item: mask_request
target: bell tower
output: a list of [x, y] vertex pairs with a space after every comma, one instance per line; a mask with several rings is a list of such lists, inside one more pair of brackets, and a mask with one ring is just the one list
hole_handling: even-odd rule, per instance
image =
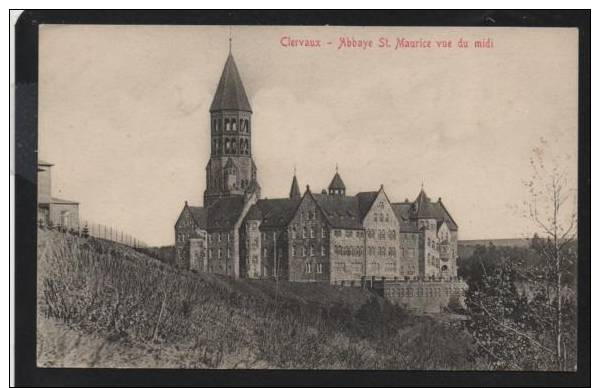
[[241, 196], [248, 195], [255, 191], [260, 198], [260, 188], [257, 181], [256, 165], [252, 159], [251, 137], [252, 131], [252, 110], [249, 102], [239, 73], [231, 51], [231, 47], [225, 64], [210, 108], [211, 130], [211, 156], [206, 168], [206, 189], [204, 195], [204, 207], [209, 206], [216, 199], [231, 196]]

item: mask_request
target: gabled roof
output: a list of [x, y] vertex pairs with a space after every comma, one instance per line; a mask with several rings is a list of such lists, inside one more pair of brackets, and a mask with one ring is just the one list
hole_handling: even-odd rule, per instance
[[392, 208], [398, 220], [400, 232], [418, 232], [417, 226], [415, 221], [410, 219], [412, 203], [408, 202], [404, 202], [400, 203], [391, 203]]
[[421, 189], [420, 193], [415, 200], [413, 206], [413, 212], [412, 217], [419, 219], [426, 219], [437, 218], [435, 213], [437, 213], [432, 205], [430, 198], [425, 193], [424, 189]]
[[264, 199], [258, 200], [256, 204], [251, 207], [256, 207], [256, 210], [250, 209], [254, 216], [260, 215], [261, 223], [261, 227], [286, 227], [293, 217], [302, 199], [300, 198], [279, 198], [277, 199]]
[[[445, 221], [448, 225], [448, 228], [452, 231], [459, 230], [457, 225], [441, 201], [435, 202], [431, 202], [424, 192], [423, 190], [419, 195], [414, 203], [406, 202], [396, 203], [392, 203], [392, 207], [401, 225], [401, 231], [403, 227], [402, 222], [406, 223], [411, 220], [426, 218], [434, 219], [439, 222]], [[416, 202], [420, 199], [420, 203]]]
[[345, 185], [340, 176], [338, 172], [336, 172], [328, 188], [331, 190], [332, 189], [341, 189], [345, 190]]
[[371, 192], [361, 192], [356, 195], [358, 202], [359, 211], [360, 217], [361, 222], [362, 222], [370, 209], [373, 203], [376, 199], [378, 195], [378, 191], [373, 191]]
[[252, 112], [243, 84], [232, 54], [230, 53], [225, 64], [221, 77], [210, 108], [210, 112], [226, 110], [234, 110]]
[[205, 208], [207, 213], [207, 230], [231, 230], [238, 220], [244, 207], [244, 197], [240, 195], [237, 196], [232, 196], [218, 199], [213, 202], [209, 207]]
[[205, 208], [203, 207], [192, 206], [188, 206], [188, 208], [192, 216], [198, 227], [202, 229], [206, 229], [207, 225], [207, 212]]
[[334, 228], [347, 229], [363, 229], [361, 221], [358, 200], [357, 196], [343, 196], [335, 195], [311, 194], [324, 214], [329, 224]]

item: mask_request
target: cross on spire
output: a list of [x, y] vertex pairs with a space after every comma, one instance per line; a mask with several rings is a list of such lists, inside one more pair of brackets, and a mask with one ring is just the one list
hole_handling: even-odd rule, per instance
[[231, 53], [232, 49], [232, 30], [230, 25], [229, 27], [229, 53]]

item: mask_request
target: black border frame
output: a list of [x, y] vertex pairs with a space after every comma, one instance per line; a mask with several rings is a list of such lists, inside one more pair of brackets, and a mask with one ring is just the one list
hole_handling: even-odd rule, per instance
[[[591, 53], [590, 33], [591, 25], [591, 10], [328, 10], [323, 11], [307, 10], [184, 10], [32, 10], [23, 12], [15, 26], [15, 230], [15, 260], [14, 309], [15, 357], [15, 382], [17, 386], [195, 386], [199, 385], [248, 386], [278, 385], [291, 386], [323, 385], [336, 386], [543, 386], [590, 386], [590, 334], [591, 330], [590, 289], [591, 272], [590, 255], [591, 129], [590, 125], [591, 107], [590, 93]], [[103, 369], [52, 369], [36, 367], [36, 272], [37, 135], [38, 24], [71, 24], [270, 25], [452, 26], [495, 27], [579, 27], [579, 203], [578, 340], [578, 372], [365, 371], [249, 370]]]

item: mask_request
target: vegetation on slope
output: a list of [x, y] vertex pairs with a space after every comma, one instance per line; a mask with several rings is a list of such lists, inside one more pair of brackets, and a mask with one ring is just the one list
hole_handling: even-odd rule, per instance
[[352, 288], [341, 289], [321, 284], [304, 284], [243, 279], [236, 280], [209, 274], [198, 274], [179, 270], [125, 246], [92, 238], [84, 239], [55, 232], [40, 230], [38, 240], [38, 365], [44, 366], [227, 368], [422, 369], [478, 369], [482, 367], [468, 357], [473, 354], [471, 338], [450, 320], [409, 316], [401, 309], [362, 289]]

